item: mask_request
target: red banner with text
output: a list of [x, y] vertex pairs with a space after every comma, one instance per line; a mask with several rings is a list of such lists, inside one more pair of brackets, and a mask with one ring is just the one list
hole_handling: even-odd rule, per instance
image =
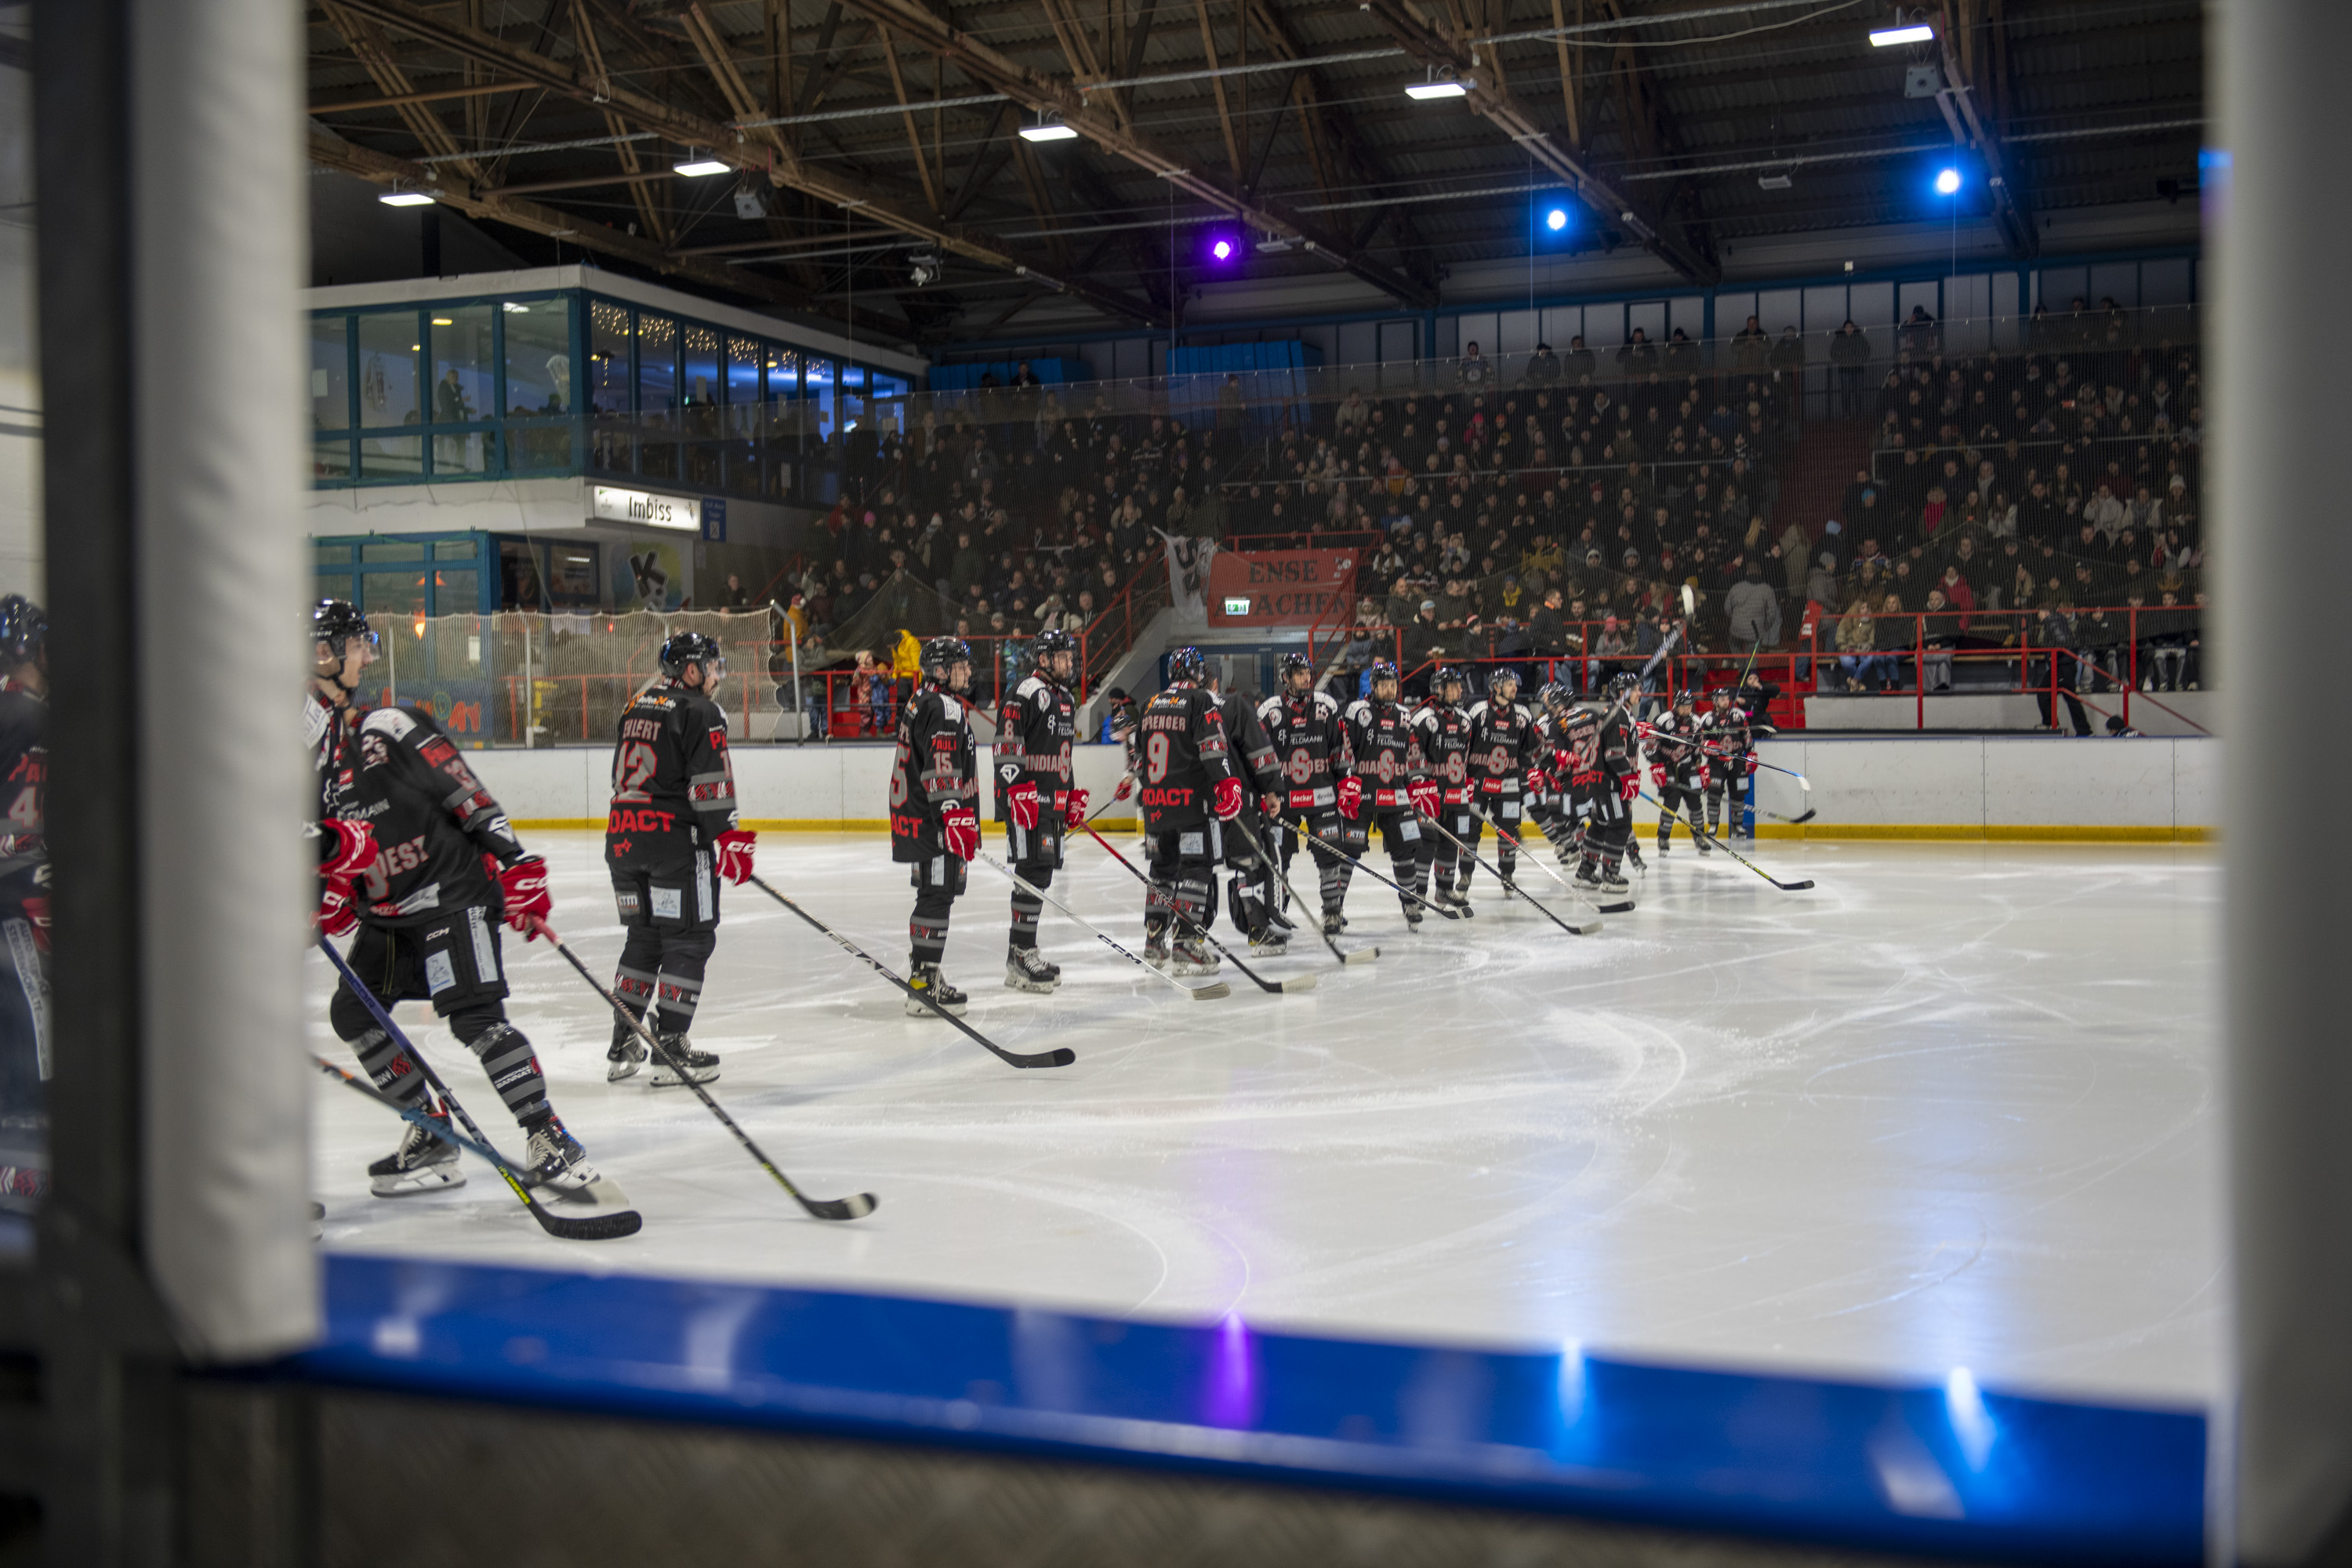
[[1205, 597], [1208, 622], [1213, 626], [1311, 626], [1350, 591], [1360, 554], [1354, 550], [1301, 550], [1250, 552], [1220, 551], [1212, 557]]

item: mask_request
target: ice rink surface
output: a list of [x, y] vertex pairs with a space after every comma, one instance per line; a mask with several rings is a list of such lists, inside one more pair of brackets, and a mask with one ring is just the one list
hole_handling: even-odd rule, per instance
[[[973, 995], [968, 1021], [1011, 1050], [1076, 1049], [1074, 1068], [1016, 1072], [939, 1021], [905, 1018], [898, 994], [754, 889], [730, 889], [694, 1039], [725, 1058], [714, 1091], [805, 1192], [879, 1194], [879, 1213], [850, 1225], [806, 1219], [685, 1089], [604, 1081], [610, 1013], [557, 956], [508, 941], [515, 1020], [535, 1042], [561, 1114], [646, 1216], [637, 1237], [588, 1245], [546, 1237], [482, 1164], [461, 1189], [392, 1201], [370, 1197], [364, 1167], [399, 1137], [390, 1114], [320, 1078], [314, 1167], [330, 1247], [1042, 1304], [1087, 1311], [1507, 1346], [1580, 1344], [1597, 1352], [1774, 1371], [1933, 1378], [1963, 1365], [1990, 1386], [2199, 1405], [2218, 1393], [2224, 1310], [2219, 1233], [2218, 854], [2201, 847], [1765, 842], [1755, 854], [1780, 878], [1815, 877], [1816, 891], [1785, 895], [1720, 857], [1654, 856], [1641, 909], [1580, 940], [1475, 884], [1475, 919], [1406, 932], [1393, 893], [1358, 877], [1343, 946], [1380, 945], [1380, 962], [1341, 970], [1310, 937], [1263, 971], [1320, 976], [1311, 994], [1267, 996], [1230, 971], [1230, 1000], [1188, 1004], [1047, 909], [1042, 942], [1066, 980], [1051, 998], [1002, 987], [1008, 883], [977, 863], [949, 942], [947, 973]], [[761, 873], [903, 974], [911, 891], [881, 836], [762, 835]], [[524, 837], [551, 860], [557, 925], [605, 979], [621, 946], [596, 835], [538, 832]], [[1084, 838], [1054, 891], [1139, 948], [1140, 888]], [[420, 1004], [397, 1016], [497, 1142], [521, 1146], [477, 1065]], [[348, 1063], [324, 1020], [331, 971], [313, 954], [314, 1044]]]

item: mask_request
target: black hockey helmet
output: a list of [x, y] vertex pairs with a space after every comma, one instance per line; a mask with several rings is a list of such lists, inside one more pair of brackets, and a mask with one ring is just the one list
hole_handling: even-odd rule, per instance
[[1521, 684], [1520, 676], [1516, 668], [1507, 665], [1498, 667], [1490, 672], [1487, 679], [1487, 689], [1491, 692], [1499, 685], [1507, 684], [1515, 689]]
[[1538, 700], [1549, 709], [1563, 708], [1569, 705], [1572, 700], [1572, 692], [1562, 683], [1556, 680], [1546, 683], [1538, 693]]
[[1078, 639], [1068, 631], [1058, 628], [1050, 628], [1039, 633], [1033, 640], [1033, 650], [1041, 667], [1046, 657], [1058, 652], [1066, 652], [1076, 656], [1079, 650]]
[[1387, 659], [1381, 659], [1371, 662], [1368, 671], [1368, 685], [1374, 688], [1383, 681], [1396, 682], [1401, 680], [1401, 673], [1396, 663]]
[[1677, 690], [1674, 698], [1674, 707], [1678, 710], [1696, 706], [1696, 693], [1694, 689], [1686, 686]]
[[1714, 701], [1719, 705], [1727, 706], [1731, 703], [1735, 696], [1734, 689], [1728, 686], [1718, 686], [1713, 689], [1711, 695]]
[[1611, 679], [1606, 689], [1608, 696], [1612, 702], [1622, 702], [1638, 694], [1641, 689], [1641, 679], [1632, 672], [1621, 672]]
[[379, 637], [363, 615], [350, 601], [338, 598], [324, 598], [316, 602], [311, 610], [314, 640], [327, 644], [331, 658], [339, 661], [344, 657], [348, 639], [360, 638], [372, 651], [379, 646]]
[[14, 664], [25, 664], [37, 659], [45, 647], [47, 622], [42, 610], [21, 595], [11, 594], [0, 598], [0, 657]]
[[725, 673], [725, 659], [720, 646], [715, 637], [699, 632], [684, 631], [672, 634], [661, 645], [657, 657], [659, 670], [670, 680], [681, 679], [688, 664], [704, 664], [706, 683]]
[[1303, 651], [1292, 650], [1283, 654], [1278, 660], [1278, 670], [1281, 680], [1286, 684], [1292, 675], [1301, 672], [1312, 673], [1313, 668], [1312, 662]]
[[1461, 686], [1465, 691], [1469, 689], [1465, 672], [1459, 668], [1451, 664], [1439, 667], [1433, 675], [1431, 688], [1433, 693], [1441, 693], [1448, 684]]
[[950, 668], [957, 663], [971, 664], [972, 655], [969, 644], [961, 638], [950, 636], [930, 637], [924, 643], [921, 652], [921, 668], [925, 679], [944, 683], [948, 679]]
[[1187, 646], [1174, 650], [1169, 655], [1168, 678], [1171, 683], [1202, 683], [1205, 681], [1207, 669], [1206, 659], [1197, 647]]

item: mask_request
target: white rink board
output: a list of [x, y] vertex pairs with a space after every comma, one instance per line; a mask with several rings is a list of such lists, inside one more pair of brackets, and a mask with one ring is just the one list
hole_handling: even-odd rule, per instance
[[[399, 1136], [384, 1111], [324, 1079], [315, 1084], [315, 1179], [328, 1247], [571, 1268], [744, 1279], [1174, 1319], [1541, 1348], [1572, 1340], [1595, 1352], [1689, 1363], [1935, 1382], [1964, 1365], [1987, 1387], [2206, 1405], [2221, 1394], [2225, 1323], [2220, 1221], [2219, 854], [2206, 846], [1787, 842], [1757, 846], [1763, 864], [1817, 890], [1782, 895], [1720, 856], [1654, 855], [1641, 909], [1580, 940], [1474, 883], [1477, 919], [1406, 933], [1392, 894], [1359, 878], [1345, 943], [1381, 945], [1379, 962], [1340, 970], [1317, 944], [1262, 963], [1270, 975], [1318, 975], [1314, 992], [1269, 997], [1230, 973], [1231, 999], [1191, 1005], [1113, 956], [1049, 908], [1041, 942], [1068, 979], [1050, 998], [1001, 986], [1008, 885], [982, 865], [954, 912], [946, 970], [974, 996], [968, 1021], [1012, 1050], [1075, 1049], [1072, 1068], [1015, 1072], [934, 1020], [905, 1018], [898, 994], [753, 889], [730, 889], [694, 1037], [725, 1059], [713, 1090], [805, 1191], [880, 1194], [878, 1213], [849, 1226], [808, 1221], [684, 1092], [604, 1081], [609, 1014], [557, 956], [507, 944], [513, 1019], [533, 1042], [562, 1115], [647, 1217], [639, 1237], [588, 1246], [547, 1238], [479, 1164], [464, 1188], [387, 1202], [368, 1196], [365, 1167]], [[763, 836], [759, 870], [895, 969], [905, 965], [909, 887], [877, 833]], [[525, 840], [550, 858], [556, 923], [593, 970], [608, 973], [621, 949], [597, 834], [537, 830]], [[1125, 942], [1139, 937], [1140, 890], [1092, 843], [1078, 844], [1053, 891]], [[398, 1016], [499, 1142], [520, 1146], [477, 1065], [419, 1004]], [[348, 1060], [325, 1023], [330, 971], [310, 960], [311, 1044]]]
[[[2219, 829], [2220, 741], [2200, 738], [2091, 739], [1907, 736], [1903, 738], [1784, 739], [1764, 743], [1762, 759], [1808, 774], [1816, 817], [1809, 835], [1835, 837], [1840, 827], [1942, 829], [1920, 837], [1952, 837], [1973, 830], [2063, 837], [2064, 828], [2088, 829], [2084, 836], [2203, 837]], [[738, 745], [732, 752], [745, 819], [820, 826], [883, 826], [893, 749], [887, 743], [804, 745]], [[602, 821], [609, 796], [610, 752], [599, 747], [536, 751], [496, 750], [468, 754], [486, 784], [518, 822], [578, 825]], [[1075, 752], [1078, 783], [1100, 807], [1118, 780], [1123, 754], [1116, 745], [1082, 745]], [[1760, 771], [1757, 804], [1793, 816], [1803, 809], [1795, 781]], [[1654, 821], [1654, 810], [1637, 804], [1637, 820]]]

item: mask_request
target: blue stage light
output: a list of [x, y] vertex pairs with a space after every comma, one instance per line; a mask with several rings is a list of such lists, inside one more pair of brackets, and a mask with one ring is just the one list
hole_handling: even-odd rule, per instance
[[1556, 233], [1564, 230], [1568, 223], [1568, 215], [1564, 208], [1556, 207], [1549, 210], [1545, 216], [1546, 227]]
[[1935, 188], [1939, 195], [1948, 196], [1955, 195], [1962, 184], [1962, 176], [1958, 169], [1947, 167], [1938, 172], [1935, 180]]

